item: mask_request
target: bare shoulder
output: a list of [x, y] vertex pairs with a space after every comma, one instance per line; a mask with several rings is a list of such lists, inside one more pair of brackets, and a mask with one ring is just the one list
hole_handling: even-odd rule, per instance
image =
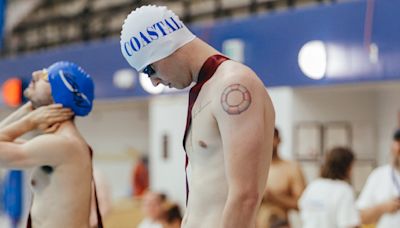
[[45, 134], [37, 136], [26, 142], [26, 144], [38, 146], [49, 147], [59, 147], [67, 145], [69, 143], [65, 140], [64, 140], [62, 136], [54, 134]]
[[299, 174], [303, 174], [302, 173], [301, 165], [296, 161], [292, 160], [285, 160], [285, 169], [292, 175], [290, 176], [295, 176], [296, 178]]
[[266, 93], [265, 88], [263, 83], [253, 70], [246, 66], [240, 63], [233, 61], [228, 61], [221, 65], [221, 69], [216, 72], [219, 74], [217, 78], [218, 83], [217, 84], [223, 87], [235, 83], [243, 83], [250, 87], [253, 90], [259, 90]]
[[51, 153], [55, 153], [59, 154], [63, 153], [67, 153], [71, 156], [71, 151], [75, 152], [79, 152], [84, 150], [88, 150], [88, 148], [85, 148], [79, 143], [75, 139], [67, 137], [62, 135], [54, 134], [45, 134], [36, 137], [32, 139], [25, 143], [26, 146], [35, 149], [41, 149], [45, 151], [50, 151]]
[[272, 119], [274, 113], [271, 100], [265, 88], [263, 83], [253, 70], [246, 66], [240, 63], [232, 61], [225, 61], [218, 69], [214, 78], [212, 91], [211, 93], [213, 97], [213, 105], [212, 105], [214, 114], [220, 113], [222, 109], [226, 114], [237, 116], [242, 113], [253, 113], [254, 115], [258, 115], [262, 112], [267, 112]]

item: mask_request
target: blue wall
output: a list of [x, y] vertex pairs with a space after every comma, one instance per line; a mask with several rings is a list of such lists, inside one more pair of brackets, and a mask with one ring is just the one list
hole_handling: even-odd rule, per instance
[[3, 34], [5, 22], [6, 5], [6, 0], [0, 0], [0, 49], [2, 48]]
[[[221, 51], [223, 40], [234, 38], [242, 39], [245, 43], [245, 63], [255, 70], [267, 86], [311, 86], [328, 85], [342, 83], [353, 83], [400, 79], [400, 64], [398, 64], [400, 55], [400, 16], [398, 12], [400, 8], [400, 0], [380, 0], [375, 2], [371, 41], [377, 44], [379, 48], [379, 62], [374, 64], [370, 62], [365, 44], [366, 38], [364, 33], [367, 4], [365, 0], [355, 0], [350, 2], [327, 5], [323, 5], [272, 13], [240, 19], [223, 20], [213, 24], [193, 25], [192, 30], [199, 36]], [[127, 90], [116, 89], [112, 84], [112, 76], [118, 69], [129, 68], [120, 51], [118, 39], [111, 39], [106, 41], [75, 45], [54, 50], [47, 52], [37, 53], [0, 61], [0, 82], [11, 76], [17, 76], [29, 77], [32, 71], [43, 68], [58, 60], [69, 60], [79, 63], [92, 75], [96, 83], [96, 98], [107, 98], [141, 96], [148, 95], [140, 86]], [[336, 78], [328, 72], [326, 77], [321, 80], [313, 80], [304, 76], [298, 66], [297, 56], [300, 49], [308, 40], [321, 40], [332, 46], [340, 47], [344, 51], [343, 59], [346, 64], [346, 69], [341, 78]]]
[[93, 78], [95, 82], [96, 88], [95, 87], [96, 98], [128, 97], [131, 96], [143, 96], [148, 94], [139, 86], [137, 86], [132, 89], [126, 90], [119, 89], [113, 86], [113, 75], [117, 70], [130, 67], [120, 52], [119, 41], [113, 39], [99, 42], [93, 42], [85, 44], [79, 44], [46, 52], [30, 54], [11, 59], [7, 59], [0, 62], [0, 80], [3, 81], [10, 76], [19, 76], [23, 78], [30, 78], [33, 71], [42, 69], [47, 67], [54, 62], [62, 60], [66, 60], [75, 62], [82, 66]]
[[[367, 4], [365, 0], [359, 0], [345, 3], [299, 9], [281, 13], [275, 13], [234, 21], [227, 21], [203, 27], [196, 28], [196, 32], [215, 47], [221, 49], [223, 41], [230, 38], [241, 38], [246, 44], [246, 57], [245, 62], [258, 73], [267, 86], [283, 86], [327, 85], [341, 83], [350, 83], [366, 81], [376, 81], [392, 79], [400, 79], [400, 26], [400, 0], [380, 0], [375, 2], [371, 41], [377, 44], [379, 48], [379, 62], [375, 64], [370, 63], [368, 52], [364, 45], [365, 41], [364, 30]], [[328, 44], [342, 49], [346, 62], [347, 70], [341, 79], [328, 74], [323, 80], [313, 80], [304, 76], [297, 63], [298, 53], [302, 45], [311, 40], [321, 40]]]

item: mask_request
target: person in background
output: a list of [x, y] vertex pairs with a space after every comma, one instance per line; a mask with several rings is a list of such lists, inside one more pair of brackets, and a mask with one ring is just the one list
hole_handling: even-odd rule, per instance
[[272, 160], [265, 192], [258, 216], [257, 223], [257, 228], [289, 227], [289, 221], [288, 216], [289, 210], [298, 210], [298, 200], [305, 188], [305, 181], [303, 173], [299, 164], [295, 162], [282, 159], [279, 154], [279, 146], [281, 142], [281, 139], [278, 128], [274, 128], [273, 151]]
[[376, 168], [369, 176], [357, 201], [357, 206], [360, 210], [362, 220], [364, 224], [376, 224], [376, 228], [389, 228], [400, 227], [400, 128], [394, 132], [391, 150], [391, 158], [390, 163]]
[[138, 228], [163, 228], [161, 221], [163, 214], [163, 205], [166, 201], [166, 197], [165, 195], [161, 193], [152, 192], [148, 192], [144, 195], [142, 205], [142, 210], [145, 217], [144, 218], [138, 226]]
[[168, 202], [163, 205], [163, 215], [161, 220], [162, 222], [163, 228], [180, 228], [181, 226], [182, 220], [182, 216], [180, 208], [177, 204]]
[[135, 166], [133, 170], [132, 181], [133, 196], [135, 197], [139, 197], [143, 196], [146, 191], [148, 190], [149, 186], [149, 179], [148, 164], [148, 160], [147, 156], [143, 155], [138, 161]]
[[303, 228], [344, 228], [359, 227], [361, 222], [359, 213], [356, 207], [355, 202], [354, 193], [350, 181], [354, 159], [354, 154], [349, 148], [337, 147], [330, 150], [326, 155], [321, 170], [321, 177], [311, 182], [306, 188], [299, 201], [300, 212], [303, 225]]

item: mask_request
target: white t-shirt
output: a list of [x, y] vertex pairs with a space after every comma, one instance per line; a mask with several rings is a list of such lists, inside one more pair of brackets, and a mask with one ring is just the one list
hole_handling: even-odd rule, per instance
[[146, 218], [136, 227], [139, 228], [162, 228], [162, 225], [159, 223], [150, 219]]
[[354, 193], [351, 186], [345, 181], [326, 179], [319, 178], [309, 184], [302, 195], [299, 201], [299, 205], [301, 218], [303, 224], [303, 228], [346, 228], [358, 226], [360, 223], [360, 218], [358, 210], [356, 209], [355, 202]]
[[[393, 170], [390, 165], [385, 165], [375, 169], [369, 176], [363, 189], [357, 201], [357, 207], [360, 209], [371, 207], [388, 200], [392, 199], [396, 197], [400, 197], [400, 192], [396, 188], [395, 179], [394, 181], [392, 175]], [[392, 214], [384, 214], [380, 219], [377, 224], [377, 228], [391, 228], [400, 227], [400, 211]], [[398, 171], [394, 171], [394, 176], [400, 185], [400, 175]]]

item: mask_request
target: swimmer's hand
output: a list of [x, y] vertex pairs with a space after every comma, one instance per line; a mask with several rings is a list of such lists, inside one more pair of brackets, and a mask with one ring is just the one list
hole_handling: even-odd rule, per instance
[[382, 207], [383, 207], [385, 212], [388, 213], [395, 213], [399, 211], [400, 209], [400, 199], [398, 198], [393, 198], [388, 200], [383, 203], [382, 202]]
[[69, 119], [73, 116], [73, 112], [67, 108], [63, 108], [61, 104], [50, 104], [52, 105], [44, 106], [40, 107], [30, 112], [26, 117], [34, 129], [38, 129], [46, 133], [51, 133], [57, 130], [61, 123]]

